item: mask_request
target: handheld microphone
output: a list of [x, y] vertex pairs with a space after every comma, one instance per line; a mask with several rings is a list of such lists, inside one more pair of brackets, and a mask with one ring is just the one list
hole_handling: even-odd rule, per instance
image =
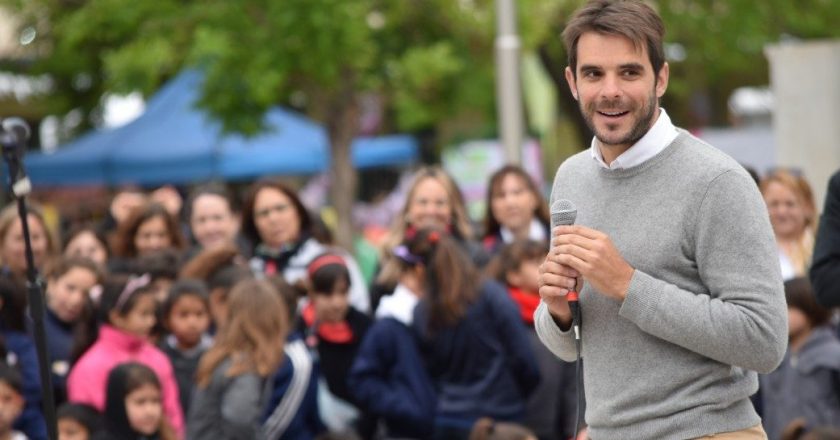
[[[569, 307], [572, 314], [572, 325], [575, 335], [575, 343], [577, 355], [576, 363], [577, 403], [575, 424], [574, 431], [575, 439], [578, 436], [581, 419], [581, 411], [584, 405], [582, 393], [583, 383], [581, 361], [581, 339], [580, 328], [582, 324], [582, 320], [581, 311], [579, 303], [579, 293], [574, 289], [570, 289], [566, 296]], [[577, 211], [575, 206], [571, 201], [564, 199], [557, 199], [551, 206], [550, 210], [552, 231], [557, 226], [564, 226], [573, 225], [576, 219]]]
[[[570, 201], [566, 199], [557, 199], [551, 206], [550, 212], [551, 218], [551, 225], [552, 229], [558, 226], [564, 226], [573, 225], [576, 219], [577, 210], [574, 204]], [[571, 290], [567, 295], [567, 299], [570, 303], [578, 301], [578, 292]]]

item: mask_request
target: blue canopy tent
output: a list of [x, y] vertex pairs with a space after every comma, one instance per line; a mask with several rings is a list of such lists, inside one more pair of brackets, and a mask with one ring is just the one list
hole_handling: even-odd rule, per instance
[[[252, 138], [222, 134], [221, 125], [195, 107], [202, 78], [200, 71], [187, 70], [168, 83], [149, 100], [145, 111], [139, 118], [120, 128], [87, 134], [52, 154], [32, 154], [24, 160], [34, 185], [110, 184], [129, 183], [149, 184], [185, 183], [213, 178], [244, 179], [265, 175], [306, 174], [326, 171], [330, 163], [330, 149], [326, 132], [321, 126], [299, 114], [277, 107], [270, 109], [266, 116], [268, 131]], [[353, 143], [353, 158], [355, 166], [364, 167], [410, 164], [418, 159], [417, 141], [406, 135], [374, 138], [361, 138]]]

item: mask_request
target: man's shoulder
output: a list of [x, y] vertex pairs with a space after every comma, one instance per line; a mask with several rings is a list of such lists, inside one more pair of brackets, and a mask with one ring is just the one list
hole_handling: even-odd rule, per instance
[[679, 134], [671, 146], [677, 148], [675, 159], [685, 168], [679, 172], [683, 179], [692, 176], [702, 181], [710, 182], [725, 174], [734, 173], [749, 181], [753, 181], [742, 165], [733, 158], [714, 146], [682, 129], [678, 129]]

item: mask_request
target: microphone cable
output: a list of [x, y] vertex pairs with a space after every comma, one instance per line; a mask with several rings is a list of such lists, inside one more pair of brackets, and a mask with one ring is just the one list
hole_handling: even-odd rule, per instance
[[583, 386], [581, 348], [582, 345], [581, 334], [582, 319], [578, 292], [570, 291], [567, 295], [567, 299], [572, 315], [572, 330], [574, 331], [576, 351], [575, 371], [576, 391], [576, 396], [577, 404], [573, 435], [573, 439], [576, 440], [579, 434], [581, 415], [581, 410], [583, 406], [583, 396], [582, 394]]

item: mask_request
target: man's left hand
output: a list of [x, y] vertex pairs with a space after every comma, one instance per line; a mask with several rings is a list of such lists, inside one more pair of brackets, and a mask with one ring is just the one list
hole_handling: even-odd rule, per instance
[[624, 301], [634, 270], [624, 259], [611, 240], [607, 235], [599, 231], [579, 225], [559, 226], [553, 230], [552, 248], [553, 260], [576, 270], [600, 293], [617, 300]]

